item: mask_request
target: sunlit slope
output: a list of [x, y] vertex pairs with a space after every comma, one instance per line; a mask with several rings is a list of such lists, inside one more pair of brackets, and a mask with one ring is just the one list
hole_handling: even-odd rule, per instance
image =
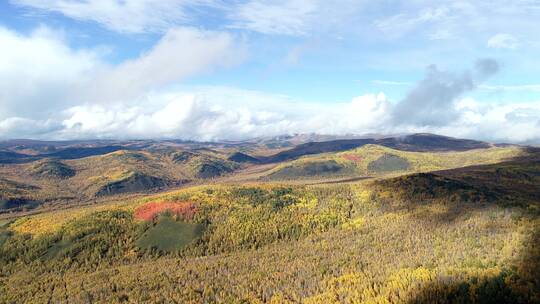
[[228, 160], [227, 155], [223, 155], [209, 151], [186, 151], [182, 150], [164, 151], [143, 151], [119, 150], [108, 154], [63, 160], [55, 158], [47, 158], [23, 164], [6, 165], [0, 168], [0, 174], [4, 181], [0, 185], [0, 211], [13, 210], [20, 210], [38, 206], [46, 202], [58, 200], [65, 204], [71, 201], [78, 203], [108, 196], [152, 191], [179, 186], [189, 182], [208, 180], [230, 174], [236, 170], [247, 165]]
[[[42, 214], [17, 220], [0, 228], [1, 302], [53, 301], [85, 302], [88, 298], [98, 302], [156, 302], [163, 301], [228, 303], [238, 301], [250, 303], [271, 302], [335, 303], [344, 302], [405, 303], [432, 303], [479, 302], [486, 297], [498, 303], [533, 303], [540, 299], [539, 264], [539, 210], [540, 169], [538, 161], [531, 159], [431, 173], [421, 173], [355, 184], [312, 186], [261, 185], [229, 186], [200, 186], [134, 200]], [[145, 212], [163, 210], [154, 217], [137, 217], [146, 206]]]
[[281, 164], [269, 172], [266, 178], [274, 180], [285, 180], [303, 178], [314, 178], [356, 176], [380, 176], [390, 174], [422, 172], [461, 167], [472, 165], [494, 163], [520, 156], [528, 153], [521, 147], [496, 147], [458, 152], [407, 152], [376, 145], [366, 145], [359, 148], [337, 153], [329, 153], [312, 156], [304, 157], [297, 160]]
[[77, 174], [69, 180], [79, 190], [84, 192], [88, 196], [114, 194], [125, 192], [131, 192], [149, 189], [160, 186], [164, 186], [167, 180], [171, 178], [157, 157], [147, 152], [139, 152], [122, 150], [99, 156], [95, 156], [69, 161], [65, 161], [74, 168]]

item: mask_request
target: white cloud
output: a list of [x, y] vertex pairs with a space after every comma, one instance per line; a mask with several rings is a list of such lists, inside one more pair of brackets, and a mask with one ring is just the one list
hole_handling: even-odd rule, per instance
[[54, 134], [54, 132], [62, 130], [64, 127], [60, 121], [50, 119], [40, 120], [36, 120], [18, 117], [11, 117], [0, 121], [0, 138], [5, 137], [17, 138], [28, 137], [34, 137], [36, 138], [44, 136], [50, 136], [50, 134]]
[[482, 103], [471, 98], [463, 98], [452, 104], [449, 110], [456, 114], [454, 119], [442, 125], [418, 125], [413, 122], [404, 124], [394, 122], [392, 114], [397, 105], [389, 101], [383, 93], [368, 94], [354, 98], [348, 102], [327, 104], [295, 101], [286, 96], [222, 87], [198, 87], [194, 88], [173, 88], [157, 93], [148, 94], [147, 100], [138, 103], [83, 105], [68, 108], [57, 115], [43, 120], [12, 118], [0, 120], [0, 138], [11, 137], [26, 137], [52, 139], [111, 138], [176, 138], [198, 140], [244, 139], [263, 136], [299, 133], [344, 134], [430, 132], [453, 136], [508, 142], [538, 142], [540, 138], [540, 102], [505, 104]]
[[100, 66], [99, 53], [93, 50], [72, 50], [62, 38], [62, 34], [43, 27], [39, 28], [26, 37], [15, 32], [0, 27], [0, 105], [0, 118], [10, 116], [30, 116], [40, 113], [44, 115], [54, 110], [56, 106], [69, 104], [72, 102], [65, 92], [72, 87], [79, 86], [90, 78], [96, 68]]
[[232, 12], [231, 17], [234, 21], [232, 27], [237, 28], [242, 28], [266, 34], [305, 35], [309, 29], [311, 20], [316, 17], [315, 13], [319, 5], [318, 1], [306, 0], [288, 0], [265, 1], [256, 0], [250, 1], [240, 6]]
[[64, 109], [86, 103], [108, 103], [144, 99], [148, 92], [162, 87], [168, 84], [214, 68], [229, 66], [239, 62], [245, 54], [242, 44], [233, 36], [227, 33], [197, 30], [192, 28], [174, 28], [169, 30], [152, 49], [137, 58], [115, 65], [106, 64], [96, 50], [77, 50], [72, 48], [64, 41], [59, 33], [44, 27], [38, 29], [28, 36], [24, 36], [0, 27], [0, 104], [0, 119], [9, 117], [46, 118]]
[[[110, 64], [104, 61], [98, 49], [74, 49], [64, 40], [61, 33], [43, 27], [28, 35], [21, 35], [0, 26], [0, 137], [73, 138], [142, 138], [169, 137], [204, 140], [213, 139], [235, 139], [295, 132], [346, 133], [384, 133], [424, 131], [484, 139], [518, 141], [538, 140], [539, 103], [503, 105], [486, 104], [462, 97], [475, 87], [474, 75], [436, 72], [436, 81], [429, 80], [407, 100], [420, 100], [419, 103], [392, 103], [382, 94], [366, 94], [348, 102], [325, 104], [292, 101], [289, 97], [241, 90], [208, 87], [195, 90], [172, 89], [177, 82], [193, 75], [240, 62], [245, 55], [242, 42], [232, 33], [175, 26], [192, 23], [186, 12], [193, 5], [218, 5], [209, 1], [120, 1], [16, 0], [19, 5], [60, 13], [76, 19], [94, 21], [114, 30], [124, 32], [163, 31], [164, 35], [157, 44], [136, 58], [117, 64]], [[419, 33], [430, 39], [453, 39], [460, 36], [485, 44], [485, 33], [507, 33], [513, 37], [522, 37], [519, 32], [530, 31], [532, 18], [522, 18], [524, 1], [511, 7], [499, 0], [491, 7], [487, 1], [439, 1], [435, 7], [431, 2], [421, 0], [402, 5], [395, 11], [378, 2], [342, 0], [338, 3], [318, 0], [270, 1], [251, 0], [234, 3], [231, 8], [218, 7], [225, 13], [223, 25], [260, 33], [299, 36], [317, 36], [322, 33], [337, 35], [361, 32], [356, 38], [368, 49], [381, 33], [401, 38], [414, 36], [410, 45], [416, 45]], [[374, 51], [384, 53], [381, 61], [370, 60], [369, 51], [360, 54], [363, 62], [380, 69], [384, 62], [393, 68], [430, 61], [423, 48], [406, 60], [399, 56], [388, 56], [383, 46]], [[538, 91], [537, 85], [497, 86], [481, 85], [480, 90], [523, 90]], [[293, 64], [312, 46], [300, 44], [288, 54], [287, 61]], [[329, 41], [319, 37], [309, 37], [324, 49]], [[460, 64], [464, 59], [458, 54], [444, 60]], [[406, 114], [406, 119], [396, 120], [396, 108]], [[407, 43], [403, 48], [395, 48], [395, 54], [409, 52]], [[385, 85], [408, 85], [408, 83], [378, 81]], [[376, 25], [381, 31], [372, 31]]]
[[[425, 8], [418, 12], [413, 14], [401, 13], [389, 17], [385, 17], [374, 22], [375, 26], [386, 35], [392, 37], [400, 37], [410, 32], [415, 30], [419, 27], [423, 27], [427, 24], [435, 24], [449, 18], [451, 11], [450, 7], [443, 6], [432, 8]], [[429, 35], [434, 39], [442, 39], [449, 36], [449, 32], [439, 30]]]
[[231, 28], [243, 29], [265, 34], [273, 34], [295, 36], [314, 36], [322, 34], [330, 35], [335, 38], [340, 37], [342, 32], [349, 32], [355, 26], [359, 26], [358, 21], [362, 23], [367, 16], [362, 15], [362, 11], [371, 5], [372, 1], [360, 0], [336, 0], [332, 1], [316, 0], [250, 0], [232, 6], [228, 11], [227, 17]]
[[525, 84], [523, 85], [481, 85], [480, 84], [479, 89], [483, 90], [492, 91], [501, 91], [522, 92], [540, 92], [540, 84]]
[[487, 140], [524, 143], [540, 141], [540, 102], [503, 104], [495, 104], [483, 103], [472, 100], [469, 100], [470, 106], [459, 109], [460, 117], [452, 123], [439, 129], [433, 130], [439, 132], [467, 138], [479, 138]]
[[393, 110], [393, 121], [397, 124], [410, 124], [424, 126], [443, 126], [453, 121], [458, 117], [459, 113], [455, 108], [455, 101], [464, 94], [474, 90], [479, 82], [485, 81], [489, 77], [497, 73], [499, 69], [499, 63], [492, 59], [480, 59], [477, 60], [473, 71], [467, 71], [457, 74], [439, 70], [435, 65], [428, 67], [426, 76], [416, 85], [412, 89], [401, 102], [396, 105]]
[[489, 48], [498, 49], [509, 49], [513, 50], [518, 48], [519, 46], [519, 40], [510, 34], [500, 33], [493, 36], [488, 40], [487, 45]]
[[484, 40], [487, 34], [500, 33], [489, 39], [488, 46], [495, 48], [516, 48], [520, 45], [517, 37], [526, 35], [532, 41], [537, 40], [539, 36], [529, 30], [535, 27], [540, 14], [540, 7], [536, 1], [513, 1], [510, 5], [508, 1], [498, 0], [473, 0], [456, 1], [450, 0], [432, 1], [420, 0], [418, 1], [396, 1], [375, 15], [374, 19], [367, 19], [386, 37], [397, 39], [409, 39], [448, 40], [453, 41], [447, 47], [475, 45]]
[[271, 134], [286, 134], [293, 124], [298, 124], [299, 120], [295, 116], [282, 111], [286, 108], [293, 109], [290, 101], [281, 96], [266, 95], [254, 92], [220, 88], [204, 88], [193, 91], [179, 91], [175, 90], [149, 94], [146, 100], [137, 104], [93, 105], [81, 105], [66, 110], [57, 121], [64, 127], [47, 135], [62, 138], [178, 138], [200, 140], [229, 139], [236, 139]]
[[79, 0], [75, 1], [71, 0], [11, 0], [11, 2], [17, 5], [41, 10], [51, 12], [57, 12], [74, 19], [85, 21], [94, 21], [114, 31], [133, 33], [163, 31], [175, 26], [189, 24], [194, 21], [191, 16], [195, 13], [190, 8], [201, 6], [213, 6], [217, 5], [217, 1], [205, 0], [161, 0], [157, 1], [149, 0]]
[[240, 42], [236, 41], [231, 34], [220, 32], [204, 31], [186, 27], [170, 29], [151, 50], [137, 58], [115, 66], [110, 66], [99, 72], [93, 83], [89, 86], [90, 90], [86, 95], [95, 99], [90, 101], [102, 101], [106, 102], [137, 98], [148, 91], [175, 81], [182, 80], [189, 76], [210, 70], [215, 68], [232, 66], [240, 62], [245, 57], [245, 50]]
[[[25, 37], [0, 27], [0, 42], [7, 47], [0, 49], [0, 138], [25, 137], [47, 139], [110, 138], [177, 138], [201, 140], [239, 139], [288, 133], [322, 133], [326, 134], [428, 132], [501, 141], [528, 141], [539, 140], [540, 103], [495, 105], [485, 104], [466, 98], [456, 101], [461, 95], [474, 87], [470, 77], [496, 73], [497, 63], [487, 60], [478, 61], [475, 73], [452, 74], [432, 68], [431, 73], [412, 92], [421, 91], [420, 103], [411, 104], [408, 98], [396, 104], [389, 101], [384, 94], [369, 94], [357, 97], [348, 102], [326, 104], [296, 101], [286, 96], [222, 87], [205, 87], [187, 88], [174, 85], [176, 81], [197, 73], [237, 61], [241, 58], [237, 40], [229, 34], [184, 28], [170, 30], [153, 48], [138, 58], [116, 65], [105, 64], [100, 58], [99, 52], [92, 50], [74, 50], [67, 45], [59, 33], [43, 27]], [[404, 107], [411, 112], [410, 117], [417, 118], [414, 110], [434, 108], [433, 104], [441, 108], [427, 113], [434, 118], [426, 122], [422, 113], [420, 123], [415, 119], [397, 119], [395, 113]], [[441, 110], [452, 116], [441, 120]]]
[[162, 0], [158, 1], [148, 0], [9, 0], [14, 4], [34, 11], [59, 13], [70, 18], [83, 21], [93, 21], [113, 31], [128, 33], [163, 32], [172, 27], [205, 23], [205, 18], [214, 17], [213, 12], [205, 16], [205, 11], [211, 10], [223, 15], [222, 26], [249, 30], [266, 34], [305, 35], [316, 27], [332, 22], [339, 21], [335, 14], [341, 15], [351, 12], [351, 8], [358, 5], [361, 1], [353, 0], [341, 0], [336, 3], [327, 3], [321, 0], [272, 0], [268, 1], [254, 0], [224, 2], [220, 0]]
[[[377, 37], [377, 29], [386, 36], [400, 38], [409, 35], [435, 40], [461, 39], [477, 41], [489, 33], [507, 33], [492, 37], [494, 45], [499, 45], [498, 39], [506, 39], [504, 35], [516, 36], [525, 35], [531, 37], [530, 29], [535, 27], [540, 16], [540, 6], [534, 1], [514, 1], [511, 6], [504, 0], [469, 0], [455, 1], [451, 0], [429, 1], [425, 0], [409, 1], [400, 0], [389, 3], [385, 1], [347, 0], [324, 1], [320, 0], [251, 0], [233, 1], [209, 0], [10, 0], [11, 3], [27, 9], [31, 12], [54, 12], [78, 20], [96, 22], [111, 30], [130, 33], [151, 32], [165, 32], [170, 28], [180, 26], [208, 26], [220, 28], [237, 28], [265, 34], [274, 34], [300, 36], [315, 36], [322, 33], [342, 37], [348, 35], [354, 37], [359, 33], [373, 38]], [[505, 41], [502, 45], [513, 46], [512, 41]]]
[[384, 80], [374, 80], [370, 82], [377, 85], [397, 86], [410, 86], [414, 84], [415, 83], [402, 81]]
[[[241, 139], [271, 135], [279, 135], [294, 132], [307, 133], [316, 132], [332, 134], [351, 133], [367, 131], [377, 131], [388, 117], [390, 104], [384, 94], [370, 94], [358, 97], [347, 103], [333, 104], [321, 104], [302, 102], [296, 102], [285, 96], [221, 87], [202, 87], [193, 89], [172, 89], [158, 93], [148, 94], [147, 99], [136, 104], [131, 103], [115, 104], [88, 104], [70, 107], [47, 121], [24, 119], [10, 119], [0, 120], [0, 138], [11, 137], [51, 138], [66, 139], [89, 138], [177, 138], [199, 140]], [[37, 133], [29, 131], [35, 126], [40, 126], [41, 132]], [[25, 124], [32, 127], [25, 129], [19, 127]]]

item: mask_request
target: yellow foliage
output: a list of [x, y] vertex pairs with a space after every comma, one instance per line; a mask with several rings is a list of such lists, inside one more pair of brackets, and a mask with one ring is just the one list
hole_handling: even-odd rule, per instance
[[71, 209], [61, 210], [20, 218], [10, 225], [10, 230], [19, 233], [37, 236], [48, 233], [53, 233], [59, 230], [63, 225], [69, 221], [74, 220], [95, 212], [106, 210], [123, 209], [125, 203], [114, 202], [103, 205], [83, 207], [75, 209]]
[[365, 219], [363, 217], [359, 217], [357, 218], [351, 220], [351, 221], [343, 223], [342, 226], [343, 229], [359, 229], [363, 227], [365, 223]]

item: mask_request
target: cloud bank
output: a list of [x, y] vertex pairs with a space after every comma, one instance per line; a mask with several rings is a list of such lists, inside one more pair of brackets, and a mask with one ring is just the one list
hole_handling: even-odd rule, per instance
[[452, 136], [518, 143], [535, 142], [540, 141], [540, 103], [487, 104], [468, 98], [457, 98], [447, 106], [454, 118], [443, 123], [419, 124], [413, 121], [406, 123], [395, 121], [395, 112], [404, 101], [393, 103], [382, 93], [359, 96], [348, 102], [329, 104], [320, 104], [294, 101], [284, 96], [267, 94], [224, 87], [202, 87], [173, 89], [147, 95], [145, 100], [138, 103], [120, 104], [88, 104], [70, 107], [47, 119], [8, 118], [0, 121], [0, 136], [6, 138], [78, 139], [101, 138], [121, 139], [168, 138], [199, 140], [234, 140], [265, 136], [298, 133], [344, 134], [430, 132]]
[[0, 138], [78, 139], [87, 138], [175, 138], [199, 140], [243, 139], [260, 136], [300, 133], [344, 134], [426, 132], [499, 141], [528, 142], [540, 140], [540, 102], [503, 104], [482, 103], [466, 96], [499, 70], [498, 62], [491, 59], [480, 59], [469, 70], [461, 72], [444, 71], [435, 66], [428, 67], [425, 77], [414, 86], [403, 100], [391, 101], [382, 93], [368, 94], [354, 98], [348, 102], [320, 103], [294, 100], [286, 96], [226, 87], [178, 87], [178, 81], [209, 70], [223, 68], [241, 62], [245, 54], [241, 40], [231, 34], [183, 27], [170, 29], [155, 46], [136, 58], [114, 65], [104, 62], [98, 49], [75, 50], [64, 41], [61, 34], [44, 26], [28, 35], [22, 35], [0, 27], [0, 53]]

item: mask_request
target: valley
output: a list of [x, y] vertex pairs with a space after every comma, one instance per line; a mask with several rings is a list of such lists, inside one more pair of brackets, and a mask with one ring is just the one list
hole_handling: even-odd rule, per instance
[[[341, 139], [307, 143], [296, 137], [228, 143], [173, 143], [165, 141], [115, 143], [89, 148], [85, 142], [54, 147], [54, 154], [44, 152], [42, 143], [11, 146], [4, 143], [4, 158], [0, 171], [1, 203], [0, 236], [0, 303], [36, 302], [105, 303], [177, 302], [182, 303], [477, 303], [535, 303], [540, 301], [539, 261], [540, 257], [540, 150], [534, 147], [492, 144], [425, 134], [399, 138]], [[73, 150], [84, 150], [74, 158]]]
[[[162, 191], [183, 186], [210, 183], [261, 182], [285, 182], [308, 183], [318, 180], [339, 180], [371, 178], [399, 174], [454, 168], [475, 164], [495, 163], [504, 159], [526, 154], [526, 149], [515, 146], [495, 146], [485, 143], [424, 134], [416, 134], [404, 138], [360, 139], [343, 139], [305, 143], [293, 138], [289, 141], [301, 143], [289, 148], [273, 148], [275, 144], [271, 139], [269, 144], [263, 140], [254, 144], [248, 142], [232, 143], [177, 143], [165, 141], [111, 142], [102, 143], [68, 142], [52, 147], [50, 143], [31, 142], [24, 145], [16, 140], [12, 145], [4, 144], [6, 158], [0, 161], [0, 181], [3, 185], [0, 194], [0, 213], [25, 211], [32, 212], [53, 207], [70, 206], [90, 203], [108, 198], [139, 193]], [[448, 151], [450, 145], [455, 145], [456, 151]], [[293, 145], [285, 140], [282, 145]]]

